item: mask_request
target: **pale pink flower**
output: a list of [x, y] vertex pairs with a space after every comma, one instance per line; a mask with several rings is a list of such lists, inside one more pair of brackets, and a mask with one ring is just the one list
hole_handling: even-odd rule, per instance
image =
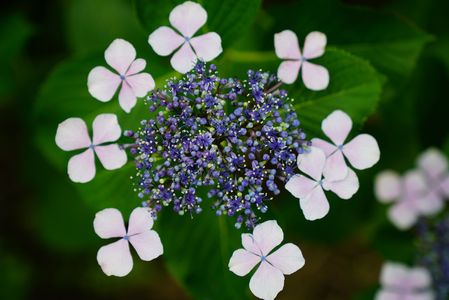
[[151, 229], [153, 225], [153, 220], [147, 209], [139, 207], [134, 209], [131, 214], [129, 220], [128, 230], [126, 230], [122, 214], [116, 208], [107, 208], [97, 213], [94, 220], [94, 229], [97, 235], [103, 239], [116, 238], [121, 239], [100, 248], [97, 254], [97, 261], [104, 273], [109, 276], [113, 275], [121, 277], [125, 276], [133, 269], [133, 260], [130, 252], [129, 243], [133, 246], [140, 258], [145, 261], [150, 261], [163, 254], [163, 247], [158, 234]]
[[390, 262], [386, 262], [382, 268], [380, 277], [381, 289], [375, 296], [375, 300], [432, 300], [436, 297], [431, 289], [432, 281], [431, 276], [427, 269], [420, 267], [409, 268], [402, 264]]
[[352, 128], [352, 120], [346, 113], [340, 110], [336, 110], [324, 119], [321, 126], [324, 133], [333, 143], [330, 143], [318, 138], [312, 139], [312, 145], [321, 149], [325, 152], [327, 159], [324, 171], [325, 176], [330, 179], [337, 180], [342, 179], [346, 177], [349, 169], [345, 161], [345, 157], [355, 169], [361, 170], [369, 168], [378, 162], [380, 157], [380, 150], [377, 141], [371, 135], [365, 134], [359, 134], [350, 141], [346, 143], [345, 142]]
[[288, 243], [278, 248], [276, 251], [272, 252], [274, 248], [280, 245], [284, 238], [282, 229], [279, 226], [276, 221], [272, 220], [260, 224], [255, 227], [252, 234], [242, 234], [242, 244], [244, 248], [234, 251], [228, 265], [230, 270], [238, 276], [245, 276], [258, 265], [257, 269], [251, 278], [249, 285], [251, 291], [256, 297], [267, 300], [275, 298], [284, 286], [284, 275], [289, 275], [295, 272], [304, 266], [305, 261], [301, 251], [295, 244]]
[[143, 97], [154, 88], [155, 82], [150, 74], [141, 72], [146, 66], [145, 60], [140, 58], [136, 59], [136, 50], [130, 43], [122, 39], [115, 39], [105, 51], [105, 59], [109, 66], [113, 68], [117, 73], [112, 72], [108, 69], [102, 66], [98, 66], [91, 70], [88, 76], [88, 90], [93, 97], [103, 102], [109, 102], [115, 94], [121, 84], [121, 88], [119, 94], [119, 104], [125, 112], [129, 113], [136, 104], [137, 97]]
[[167, 56], [175, 52], [170, 61], [173, 68], [177, 71], [184, 74], [191, 70], [194, 66], [198, 59], [208, 62], [216, 58], [222, 52], [221, 39], [217, 33], [210, 32], [193, 38], [194, 34], [207, 22], [207, 11], [199, 4], [191, 1], [187, 1], [177, 6], [172, 10], [169, 16], [170, 23], [176, 30], [176, 31], [169, 27], [165, 26], [160, 27], [150, 34], [148, 41], [150, 45], [157, 54], [163, 56]]
[[307, 220], [314, 220], [322, 218], [327, 215], [329, 208], [329, 203], [324, 191], [331, 191], [342, 199], [350, 199], [357, 191], [359, 187], [359, 182], [355, 172], [348, 168], [346, 178], [339, 180], [329, 179], [323, 175], [326, 162], [326, 157], [324, 153], [321, 149], [314, 147], [310, 147], [310, 152], [298, 155], [297, 164], [299, 169], [305, 175], [295, 175], [290, 178], [284, 187], [295, 197], [299, 199], [299, 203], [304, 215]]
[[95, 152], [105, 169], [110, 170], [121, 168], [127, 161], [127, 156], [125, 151], [120, 148], [118, 144], [109, 144], [121, 138], [121, 130], [116, 115], [112, 114], [99, 114], [93, 122], [93, 141], [90, 138], [86, 124], [81, 118], [70, 118], [59, 124], [56, 134], [55, 140], [57, 145], [63, 150], [68, 151], [86, 149], [81, 153], [76, 155], [71, 158], [68, 163], [68, 174], [71, 180], [75, 182], [85, 183], [93, 179], [96, 173], [95, 166]]
[[329, 83], [329, 73], [327, 69], [322, 66], [311, 63], [309, 60], [320, 57], [324, 54], [327, 41], [325, 34], [318, 32], [312, 32], [307, 35], [304, 44], [303, 52], [301, 54], [297, 36], [292, 30], [285, 30], [275, 34], [274, 39], [275, 51], [277, 56], [284, 60], [280, 65], [278, 69], [278, 78], [283, 82], [289, 84], [293, 83], [297, 78], [300, 70], [302, 67], [302, 79], [305, 85], [308, 89], [316, 91], [326, 89]]

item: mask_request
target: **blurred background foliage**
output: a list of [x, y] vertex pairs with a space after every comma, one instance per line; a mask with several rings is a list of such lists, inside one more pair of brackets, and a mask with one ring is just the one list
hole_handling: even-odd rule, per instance
[[[147, 43], [148, 35], [159, 26], [167, 24], [169, 11], [182, 0], [98, 0], [34, 1], [19, 0], [2, 4], [0, 24], [0, 116], [2, 148], [0, 230], [0, 290], [5, 299], [128, 299], [134, 296], [143, 299], [251, 299], [247, 286], [250, 278], [239, 278], [228, 271], [227, 263], [232, 251], [240, 246], [240, 232], [224, 217], [219, 218], [207, 210], [193, 219], [164, 211], [156, 226], [164, 244], [165, 252], [162, 258], [146, 264], [136, 259], [134, 270], [125, 278], [110, 278], [103, 275], [95, 260], [97, 250], [104, 242], [94, 235], [92, 224], [95, 212], [106, 207], [118, 207], [126, 217], [139, 201], [132, 188], [133, 165], [114, 172], [100, 170], [93, 181], [83, 185], [71, 183], [66, 175], [66, 164], [70, 155], [57, 148], [54, 142], [55, 131], [58, 123], [71, 116], [83, 117], [88, 123], [100, 112], [117, 112], [122, 128], [135, 129], [140, 119], [150, 117], [141, 101], [129, 116], [121, 111], [115, 100], [105, 104], [95, 100], [87, 93], [87, 73], [96, 65], [105, 65], [103, 52], [113, 39], [120, 37], [130, 41], [137, 49], [138, 56], [147, 59], [147, 68], [160, 87], [166, 78], [174, 75], [167, 58], [156, 56]], [[201, 30], [218, 32], [223, 40], [224, 52], [216, 61], [220, 74], [225, 77], [244, 76], [248, 68], [275, 71], [280, 62], [274, 55], [273, 34], [284, 29], [293, 29], [302, 41], [308, 32], [318, 30], [328, 34], [328, 48], [325, 55], [316, 61], [329, 69], [331, 78], [330, 88], [321, 92], [306, 91], [300, 82], [288, 87], [308, 137], [320, 136], [320, 124], [323, 117], [336, 108], [346, 110], [353, 118], [357, 128], [374, 135], [379, 142], [382, 153], [381, 161], [375, 168], [360, 173], [361, 189], [350, 201], [330, 198], [332, 210], [324, 220], [309, 222], [304, 219], [296, 200], [285, 192], [274, 201], [264, 219], [276, 218], [284, 230], [287, 240], [299, 244], [306, 258], [306, 267], [286, 279], [285, 288], [278, 299], [372, 299], [377, 286], [380, 264], [387, 259], [412, 263], [416, 257], [414, 232], [399, 232], [386, 220], [385, 207], [376, 202], [373, 195], [373, 177], [380, 169], [391, 168], [402, 171], [411, 167], [417, 154], [429, 146], [442, 147], [449, 156], [449, 133], [447, 124], [449, 73], [449, 7], [448, 0], [349, 0], [341, 2], [336, 0], [279, 1], [269, 0], [201, 0], [209, 15], [208, 24]]]

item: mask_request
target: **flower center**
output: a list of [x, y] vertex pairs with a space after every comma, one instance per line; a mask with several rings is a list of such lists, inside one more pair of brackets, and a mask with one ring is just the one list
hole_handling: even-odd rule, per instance
[[188, 43], [190, 42], [190, 37], [186, 36], [184, 36], [185, 41]]
[[124, 75], [120, 75], [120, 78], [123, 82], [126, 78], [126, 76]]
[[127, 241], [129, 240], [129, 236], [127, 235], [126, 235], [122, 238]]
[[342, 150], [344, 146], [342, 143], [341, 145], [339, 145], [337, 146], [338, 150]]
[[261, 262], [267, 261], [266, 260], [266, 258], [263, 254], [261, 257]]

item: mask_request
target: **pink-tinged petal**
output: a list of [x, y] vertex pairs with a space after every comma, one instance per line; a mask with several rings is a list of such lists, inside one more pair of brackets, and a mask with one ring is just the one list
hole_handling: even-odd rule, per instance
[[122, 215], [118, 209], [112, 208], [108, 208], [100, 211], [96, 213], [95, 218], [93, 223], [95, 232], [98, 236], [104, 239], [118, 237], [124, 237], [126, 234], [126, 230], [124, 222]]
[[380, 282], [384, 287], [391, 288], [402, 288], [403, 283], [406, 278], [409, 271], [408, 267], [404, 265], [398, 263], [392, 262], [387, 262], [383, 264], [380, 276]]
[[336, 150], [334, 153], [327, 157], [325, 166], [323, 172], [324, 177], [328, 180], [334, 181], [341, 180], [345, 179], [347, 177], [349, 168], [347, 167], [343, 154], [340, 150]]
[[244, 249], [239, 249], [234, 251], [230, 259], [228, 266], [231, 272], [232, 272], [239, 276], [245, 276], [261, 261], [260, 257]]
[[283, 61], [279, 66], [277, 73], [278, 78], [283, 82], [287, 84], [291, 84], [296, 81], [296, 80], [298, 76], [301, 65], [301, 61], [295, 60], [291, 60], [293, 61]]
[[172, 10], [169, 16], [169, 20], [172, 26], [180, 32], [186, 37], [191, 37], [206, 23], [207, 19], [207, 13], [205, 9], [199, 4], [191, 1], [187, 1], [177, 6]]
[[121, 212], [114, 208], [108, 208], [100, 211], [96, 213], [95, 218], [93, 223], [94, 225], [94, 230], [96, 234], [100, 237], [104, 239], [116, 237], [124, 237], [126, 234], [126, 230]]
[[69, 118], [59, 124], [56, 132], [55, 141], [58, 147], [59, 147], [63, 150], [68, 151], [86, 148], [90, 146], [91, 142], [86, 124], [82, 119], [78, 118]]
[[137, 74], [129, 76], [126, 79], [127, 84], [131, 87], [136, 97], [142, 97], [146, 96], [148, 92], [154, 89], [155, 85], [154, 79], [153, 78], [150, 74], [146, 73], [139, 73], [141, 74]]
[[249, 284], [250, 289], [253, 294], [260, 299], [269, 300], [275, 299], [279, 292], [283, 290], [284, 284], [284, 276], [281, 271], [266, 262], [262, 262], [257, 270], [252, 277]]
[[274, 41], [275, 51], [277, 56], [282, 59], [291, 59], [298, 60], [302, 57], [297, 36], [293, 31], [289, 30], [285, 30], [281, 32], [274, 35]]
[[69, 177], [73, 182], [84, 183], [88, 182], [94, 178], [96, 173], [95, 168], [94, 151], [90, 148], [80, 154], [74, 156], [69, 160], [68, 165], [68, 173]]
[[128, 83], [124, 82], [122, 85], [119, 95], [119, 103], [121, 107], [125, 112], [129, 113], [134, 106], [136, 105], [137, 99], [135, 94], [134, 93], [132, 88]]
[[321, 127], [326, 136], [330, 138], [333, 143], [338, 146], [343, 144], [352, 128], [352, 121], [350, 117], [344, 112], [340, 110], [335, 110], [322, 121]]
[[299, 170], [308, 175], [316, 181], [321, 180], [323, 171], [325, 164], [326, 158], [324, 153], [321, 149], [314, 147], [310, 147], [310, 152], [299, 154], [297, 159], [297, 163]]
[[440, 212], [444, 207], [444, 202], [442, 197], [437, 193], [432, 191], [428, 193], [422, 197], [418, 198], [416, 202], [416, 205], [419, 211], [422, 214], [426, 216], [433, 216]]
[[419, 170], [410, 170], [405, 173], [403, 177], [403, 198], [413, 198], [422, 197], [428, 190], [428, 183], [424, 174]]
[[120, 76], [101, 66], [98, 66], [91, 70], [88, 76], [88, 80], [87, 84], [89, 93], [95, 98], [100, 101], [105, 102], [110, 101], [116, 92], [121, 82]]
[[383, 289], [378, 292], [375, 297], [375, 300], [403, 300], [403, 296], [402, 294], [395, 291], [394, 291]]
[[207, 62], [213, 60], [221, 54], [223, 50], [221, 43], [221, 39], [219, 35], [214, 32], [210, 32], [191, 39], [190, 43], [196, 53], [197, 57]]
[[344, 154], [354, 168], [361, 170], [366, 169], [371, 167], [379, 161], [380, 157], [380, 150], [377, 142], [373, 136], [366, 134], [360, 134], [354, 138], [344, 146], [343, 151]]
[[407, 283], [411, 288], [416, 289], [421, 289], [430, 288], [432, 283], [432, 279], [430, 274], [428, 270], [422, 267], [415, 267], [410, 270], [410, 271], [407, 277], [408, 277]]
[[449, 197], [449, 174], [448, 176], [444, 176], [442, 180], [441, 179], [440, 187], [443, 193], [446, 197]]
[[305, 260], [299, 247], [291, 243], [289, 243], [284, 245], [274, 252], [267, 257], [266, 258], [267, 261], [276, 268], [282, 271], [283, 274], [288, 275], [293, 273], [302, 268], [305, 264]]
[[330, 156], [333, 153], [338, 149], [336, 146], [328, 142], [318, 138], [314, 138], [310, 141], [312, 142], [312, 146], [319, 148], [325, 153], [326, 157]]
[[448, 164], [447, 159], [442, 152], [434, 148], [430, 148], [421, 154], [418, 159], [418, 166], [429, 175], [432, 179], [436, 179], [446, 172], [448, 168]]
[[241, 235], [242, 243], [243, 247], [248, 251], [258, 255], [260, 256], [263, 255], [259, 247], [255, 241], [252, 234], [251, 234], [246, 233]]
[[269, 221], [266, 221], [256, 226], [253, 231], [253, 237], [255, 242], [258, 246], [263, 255], [268, 255], [272, 249], [279, 245], [282, 241], [284, 236], [281, 228], [274, 219]]
[[101, 163], [106, 170], [113, 170], [118, 169], [125, 165], [127, 161], [127, 155], [125, 150], [120, 148], [117, 144], [109, 144], [111, 145], [97, 146], [94, 148], [97, 155]]
[[304, 176], [300, 175], [293, 175], [286, 184], [285, 187], [294, 197], [299, 198], [303, 198], [307, 197], [318, 184], [317, 182], [310, 179]]
[[305, 198], [299, 200], [300, 206], [306, 219], [311, 221], [322, 218], [328, 214], [330, 206], [322, 188], [321, 187], [317, 187]]
[[140, 72], [145, 69], [146, 65], [146, 61], [143, 59], [139, 58], [132, 62], [132, 63], [127, 71], [125, 75], [128, 76], [136, 74]]
[[108, 64], [112, 67], [121, 75], [125, 75], [128, 69], [136, 57], [136, 53], [135, 49], [132, 44], [125, 40], [121, 39], [115, 39], [105, 51], [105, 59]]
[[194, 66], [197, 60], [197, 58], [191, 47], [189, 43], [185, 43], [173, 56], [170, 61], [173, 68], [180, 73], [184, 74], [191, 70]]
[[327, 41], [326, 35], [320, 32], [315, 31], [308, 34], [305, 39], [303, 50], [303, 54], [304, 58], [309, 59], [311, 59], [319, 57], [323, 55], [324, 54]]
[[129, 241], [134, 248], [141, 259], [145, 261], [150, 261], [158, 257], [163, 254], [163, 246], [159, 236], [154, 230], [149, 230], [135, 235], [129, 236]]
[[375, 179], [375, 194], [378, 200], [383, 203], [389, 203], [393, 202], [399, 198], [401, 194], [401, 179], [399, 175], [395, 172], [390, 170], [386, 170], [378, 174]]
[[100, 248], [97, 254], [97, 261], [100, 266], [102, 270], [107, 276], [112, 276], [110, 275], [121, 277], [126, 276], [132, 270], [133, 266], [133, 262], [129, 247], [128, 241], [122, 239]]
[[404, 297], [405, 298], [400, 300], [435, 300], [435, 296], [433, 292], [429, 290], [426, 291], [416, 292], [412, 294], [410, 294]]
[[318, 91], [323, 90], [327, 88], [329, 84], [329, 72], [325, 67], [311, 63], [305, 60], [302, 65], [302, 79], [305, 86], [309, 89], [314, 91]]
[[177, 33], [171, 28], [166, 26], [162, 26], [157, 29], [149, 35], [148, 42], [153, 49], [158, 55], [163, 56], [167, 56], [169, 55], [183, 44], [185, 41], [184, 37], [183, 37]]
[[388, 210], [388, 216], [390, 220], [397, 228], [402, 230], [406, 230], [412, 227], [416, 222], [418, 218], [418, 213], [416, 208], [412, 205], [411, 205], [409, 201], [402, 201], [397, 203], [392, 207]]
[[325, 181], [324, 186], [327, 190], [328, 189], [333, 192], [339, 197], [342, 199], [349, 199], [358, 191], [359, 187], [359, 183], [358, 178], [354, 171], [352, 169], [348, 168], [348, 173], [346, 178], [342, 180], [336, 181]]
[[97, 145], [108, 142], [113, 142], [120, 138], [121, 134], [121, 130], [116, 114], [100, 114], [94, 119], [93, 124], [93, 144]]
[[151, 230], [152, 227], [154, 222], [148, 210], [142, 207], [136, 207], [132, 212], [130, 216], [129, 221], [128, 231], [127, 233], [129, 236], [145, 232]]

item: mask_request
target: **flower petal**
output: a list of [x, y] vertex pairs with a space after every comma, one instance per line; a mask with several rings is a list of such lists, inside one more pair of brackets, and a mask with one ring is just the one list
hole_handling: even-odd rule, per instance
[[302, 57], [297, 36], [293, 31], [289, 30], [285, 30], [281, 32], [274, 35], [274, 41], [275, 51], [277, 56], [282, 59], [291, 59], [298, 60]]
[[444, 207], [444, 204], [443, 199], [439, 194], [434, 191], [428, 193], [417, 201], [416, 202], [417, 207], [420, 212], [425, 216], [433, 216], [440, 212]]
[[407, 276], [409, 269], [404, 265], [398, 263], [392, 262], [387, 262], [383, 264], [380, 276], [380, 282], [384, 287], [395, 288], [402, 288], [402, 285]]
[[416, 223], [418, 216], [417, 209], [412, 206], [409, 201], [401, 201], [396, 204], [390, 208], [388, 212], [388, 216], [390, 220], [397, 228], [402, 230], [406, 230], [412, 227]]
[[146, 96], [148, 92], [154, 89], [155, 85], [154, 79], [153, 78], [150, 74], [146, 73], [139, 73], [141, 74], [137, 74], [126, 77], [126, 81], [132, 89], [134, 94], [138, 97], [142, 97]]
[[303, 54], [304, 58], [309, 59], [311, 59], [319, 57], [323, 55], [324, 54], [327, 41], [326, 35], [325, 34], [320, 32], [314, 31], [315, 32], [311, 32], [306, 36], [303, 49]]
[[349, 168], [347, 167], [342, 151], [338, 150], [337, 149], [334, 153], [327, 157], [325, 166], [323, 172], [324, 177], [328, 180], [334, 181], [341, 180], [345, 179], [347, 177]]
[[154, 223], [153, 219], [150, 214], [148, 210], [142, 207], [136, 207], [132, 212], [130, 216], [129, 221], [128, 231], [127, 233], [129, 236], [145, 232], [151, 230], [152, 227]]
[[96, 173], [95, 168], [94, 151], [90, 148], [80, 154], [71, 157], [68, 163], [68, 173], [69, 177], [73, 182], [84, 183], [88, 182], [94, 178]]
[[141, 259], [145, 261], [150, 261], [158, 257], [163, 254], [163, 246], [160, 239], [159, 235], [155, 231], [151, 230], [146, 231], [135, 235], [129, 236], [129, 241], [132, 245]]
[[384, 289], [383, 289], [376, 293], [375, 300], [401, 300], [403, 295], [397, 292]]
[[90, 146], [91, 142], [86, 124], [82, 119], [78, 118], [69, 118], [59, 124], [56, 132], [55, 141], [58, 147], [59, 147], [63, 150], [68, 151], [86, 148]]
[[116, 92], [121, 82], [120, 76], [101, 66], [97, 66], [89, 72], [87, 86], [88, 84], [88, 90], [91, 95], [98, 100], [104, 102], [110, 101]]
[[330, 143], [319, 138], [314, 138], [310, 141], [312, 142], [312, 146], [319, 148], [325, 153], [326, 157], [330, 156], [333, 153], [337, 150], [337, 147], [334, 145]]
[[304, 61], [302, 67], [302, 78], [305, 86], [309, 89], [314, 91], [318, 91], [323, 90], [327, 88], [329, 84], [329, 72], [325, 67], [311, 63], [307, 61]]
[[95, 232], [98, 236], [104, 239], [118, 237], [123, 237], [126, 235], [126, 231], [123, 218], [121, 212], [114, 208], [106, 208], [96, 213], [95, 218], [93, 223]]
[[172, 26], [180, 32], [186, 37], [191, 37], [206, 23], [207, 19], [207, 13], [205, 9], [199, 4], [191, 1], [187, 1], [175, 7], [171, 12], [169, 16], [169, 20]]
[[366, 134], [360, 134], [344, 145], [343, 152], [346, 157], [354, 168], [361, 170], [366, 169], [371, 167], [379, 161], [380, 155], [380, 150], [377, 142], [373, 136]]
[[352, 128], [352, 121], [350, 117], [344, 112], [340, 110], [335, 110], [322, 121], [321, 127], [326, 136], [330, 138], [333, 143], [338, 146], [343, 144]]
[[329, 203], [326, 197], [322, 188], [321, 187], [317, 187], [305, 198], [299, 200], [300, 206], [306, 219], [311, 221], [313, 220], [320, 219], [327, 215], [329, 211]]
[[133, 91], [132, 87], [126, 82], [125, 81], [122, 85], [119, 95], [119, 103], [121, 107], [125, 112], [129, 113], [131, 110], [136, 104], [137, 100], [136, 96]]
[[318, 183], [304, 176], [300, 175], [293, 175], [288, 181], [285, 186], [285, 187], [294, 197], [299, 198], [304, 198], [311, 193], [314, 188], [317, 187]]
[[171, 54], [185, 42], [184, 38], [169, 27], [165, 26], [161, 26], [149, 35], [148, 42], [153, 49], [158, 55], [163, 56], [167, 56]]
[[321, 180], [324, 167], [326, 159], [324, 152], [320, 149], [315, 147], [310, 147], [310, 152], [302, 153], [304, 154], [299, 154], [297, 159], [297, 163], [299, 170], [308, 175], [316, 181]]
[[279, 66], [277, 73], [278, 78], [283, 82], [287, 84], [291, 84], [296, 81], [296, 80], [298, 76], [301, 65], [301, 61], [295, 60], [291, 61], [283, 61]]
[[406, 172], [403, 176], [403, 193], [402, 198], [418, 198], [423, 196], [428, 190], [428, 183], [424, 174], [419, 170], [410, 170]]
[[386, 170], [378, 174], [375, 179], [375, 194], [378, 200], [383, 203], [390, 203], [400, 198], [401, 192], [401, 179], [399, 175], [395, 172], [390, 170]]
[[422, 291], [418, 293], [411, 294], [407, 296], [406, 300], [436, 300], [435, 295], [432, 290], [428, 290], [426, 291]]
[[262, 262], [257, 270], [252, 277], [249, 284], [250, 289], [253, 294], [257, 297], [266, 300], [270, 300], [275, 299], [279, 292], [283, 290], [284, 284], [284, 276], [281, 271], [272, 266], [266, 262]]
[[109, 144], [111, 145], [97, 146], [94, 148], [97, 155], [104, 168], [107, 170], [113, 170], [118, 169], [125, 165], [127, 161], [127, 155], [125, 150], [120, 148], [117, 144]]
[[116, 114], [100, 114], [94, 119], [93, 124], [93, 144], [97, 145], [108, 142], [113, 142], [120, 138], [121, 134], [121, 130]]
[[298, 246], [291, 243], [287, 243], [271, 254], [265, 259], [276, 268], [282, 271], [283, 274], [287, 275], [291, 274], [295, 272], [304, 266], [305, 262], [304, 258], [301, 251]]
[[221, 43], [221, 39], [219, 35], [214, 32], [210, 32], [191, 39], [190, 43], [196, 53], [197, 57], [207, 62], [213, 60], [221, 54], [223, 50]]
[[359, 187], [359, 181], [357, 176], [353, 170], [349, 168], [348, 169], [347, 177], [343, 180], [335, 181], [326, 181], [325, 183], [325, 187], [333, 192], [339, 197], [342, 199], [349, 199], [358, 191]]
[[180, 73], [184, 74], [191, 70], [194, 66], [197, 60], [197, 58], [191, 47], [189, 43], [185, 43], [173, 56], [170, 61], [173, 68]]
[[260, 256], [264, 255], [263, 254], [260, 249], [256, 242], [255, 242], [254, 238], [252, 234], [245, 233], [241, 235], [242, 243], [243, 247], [248, 251]]
[[146, 65], [146, 61], [144, 59], [140, 58], [139, 58], [132, 62], [125, 75], [128, 76], [136, 74], [140, 72], [145, 69]]
[[430, 148], [424, 152], [419, 156], [417, 164], [424, 171], [433, 179], [435, 179], [439, 177], [446, 172], [448, 168], [448, 164], [447, 159], [442, 152], [435, 148]]
[[124, 75], [136, 57], [136, 51], [132, 44], [125, 40], [121, 39], [115, 39], [105, 51], [105, 59], [107, 63], [117, 71], [120, 75]]
[[282, 241], [284, 236], [281, 228], [274, 219], [269, 221], [266, 221], [256, 226], [253, 231], [253, 236], [254, 240], [258, 246], [263, 255], [268, 255], [273, 248], [279, 245]]
[[133, 266], [133, 262], [128, 243], [125, 239], [120, 239], [120, 240], [100, 248], [97, 254], [97, 261], [104, 273], [109, 276], [113, 275], [114, 276], [122, 277], [127, 275], [132, 270]]
[[239, 276], [245, 276], [261, 261], [260, 257], [244, 249], [236, 249], [233, 253], [230, 259], [228, 266], [231, 272], [232, 272]]
[[430, 288], [432, 283], [432, 279], [430, 274], [428, 270], [422, 267], [416, 267], [411, 269], [407, 277], [408, 277], [408, 285], [415, 289], [421, 289]]
[[449, 197], [449, 175], [447, 176], [446, 176], [441, 180], [440, 187], [443, 193], [446, 197]]

